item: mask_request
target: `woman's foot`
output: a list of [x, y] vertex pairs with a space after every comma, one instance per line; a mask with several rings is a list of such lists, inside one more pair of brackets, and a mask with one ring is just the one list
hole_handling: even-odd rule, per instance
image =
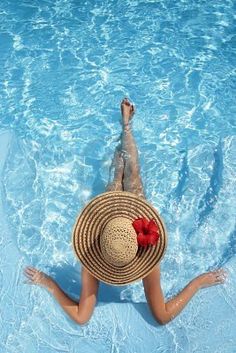
[[123, 126], [125, 127], [129, 125], [129, 122], [132, 118], [135, 112], [135, 110], [134, 105], [127, 99], [129, 98], [124, 98], [121, 103], [121, 111], [123, 122]]

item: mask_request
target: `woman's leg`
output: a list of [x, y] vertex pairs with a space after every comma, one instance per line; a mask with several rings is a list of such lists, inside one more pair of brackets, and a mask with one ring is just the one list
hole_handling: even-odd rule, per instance
[[137, 147], [132, 133], [130, 120], [131, 120], [134, 113], [134, 107], [126, 97], [121, 104], [121, 110], [123, 122], [122, 139], [122, 151], [125, 164], [124, 167], [124, 172], [123, 183], [124, 191], [132, 192], [136, 194], [141, 197], [145, 197], [145, 193], [143, 185], [140, 174], [139, 160]]
[[141, 197], [145, 198], [145, 194], [142, 181], [140, 175], [140, 170], [138, 156], [138, 152], [134, 138], [132, 134], [131, 128], [130, 121], [134, 113], [134, 108], [132, 104], [131, 104], [126, 97], [122, 102], [121, 105], [122, 118], [123, 122], [121, 140], [121, 146], [119, 145], [116, 149], [113, 160], [111, 168], [115, 169], [114, 173], [114, 177], [113, 181], [109, 182], [106, 188], [106, 191], [123, 191], [121, 190], [132, 192], [136, 194]]
[[120, 149], [120, 145], [118, 145], [115, 151], [112, 163], [110, 170], [110, 174], [113, 174], [112, 169], [114, 169], [114, 177], [112, 181], [108, 183], [107, 188], [106, 186], [106, 191], [122, 191], [123, 189], [123, 181], [124, 165], [124, 161], [122, 157]]

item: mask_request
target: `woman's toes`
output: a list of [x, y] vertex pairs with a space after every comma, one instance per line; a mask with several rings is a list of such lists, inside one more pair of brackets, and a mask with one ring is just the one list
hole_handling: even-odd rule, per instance
[[131, 113], [132, 111], [131, 116], [133, 116], [135, 112], [135, 107], [133, 103], [131, 106]]
[[123, 105], [130, 106], [132, 105], [128, 98], [124, 98], [121, 103], [122, 107]]
[[122, 100], [122, 104], [123, 103], [127, 105], [130, 105], [129, 99], [126, 97]]
[[121, 104], [121, 110], [123, 118], [123, 122], [125, 125], [129, 123], [129, 121], [132, 117], [134, 115], [135, 109], [133, 104], [126, 98], [124, 98]]

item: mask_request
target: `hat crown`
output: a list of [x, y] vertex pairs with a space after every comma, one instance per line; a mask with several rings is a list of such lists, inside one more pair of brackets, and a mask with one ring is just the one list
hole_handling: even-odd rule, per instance
[[103, 231], [100, 235], [100, 246], [102, 254], [105, 260], [109, 263], [115, 266], [123, 266], [129, 263], [135, 258], [138, 248], [137, 240], [137, 236], [135, 231], [132, 225], [132, 221], [124, 217], [116, 217], [109, 221], [106, 225]]
[[[80, 213], [74, 226], [72, 240], [75, 253], [81, 263], [94, 277], [103, 282], [114, 285], [123, 285], [132, 283], [145, 277], [149, 274], [157, 263], [163, 258], [167, 244], [167, 233], [163, 222], [158, 212], [147, 200], [127, 191], [108, 191], [97, 196], [88, 203]], [[128, 238], [128, 245], [134, 244], [136, 250], [138, 245], [136, 230], [133, 226], [135, 220], [139, 217], [144, 217], [149, 220], [154, 220], [157, 224], [159, 228], [160, 234], [159, 240], [155, 246], [138, 247], [137, 251], [134, 258], [131, 257], [126, 261], [122, 263], [129, 263], [125, 265], [116, 260], [119, 256], [114, 257], [114, 250], [111, 252], [113, 259], [109, 257], [108, 247], [106, 247], [106, 233], [109, 228], [109, 222], [121, 216], [123, 225], [123, 220], [129, 223], [127, 226], [133, 234], [133, 238]], [[117, 267], [115, 264], [121, 264]], [[114, 240], [114, 248], [116, 243]], [[119, 241], [117, 246], [119, 247]]]

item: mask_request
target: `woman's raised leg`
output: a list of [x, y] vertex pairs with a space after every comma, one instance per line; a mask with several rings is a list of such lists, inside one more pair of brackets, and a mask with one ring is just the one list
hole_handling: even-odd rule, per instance
[[124, 165], [124, 161], [122, 157], [120, 149], [120, 145], [118, 145], [115, 151], [111, 167], [110, 172], [111, 173], [112, 173], [112, 169], [114, 169], [114, 177], [112, 181], [109, 181], [109, 182], [106, 188], [106, 191], [122, 191], [123, 189], [123, 181]]
[[126, 97], [121, 103], [121, 109], [123, 124], [121, 145], [122, 149], [122, 154], [125, 162], [124, 169], [123, 186], [125, 191], [133, 192], [139, 196], [145, 198], [145, 193], [143, 185], [140, 174], [139, 160], [138, 155], [138, 150], [132, 132], [131, 127], [131, 123], [130, 121], [135, 112], [133, 104], [132, 105]]

